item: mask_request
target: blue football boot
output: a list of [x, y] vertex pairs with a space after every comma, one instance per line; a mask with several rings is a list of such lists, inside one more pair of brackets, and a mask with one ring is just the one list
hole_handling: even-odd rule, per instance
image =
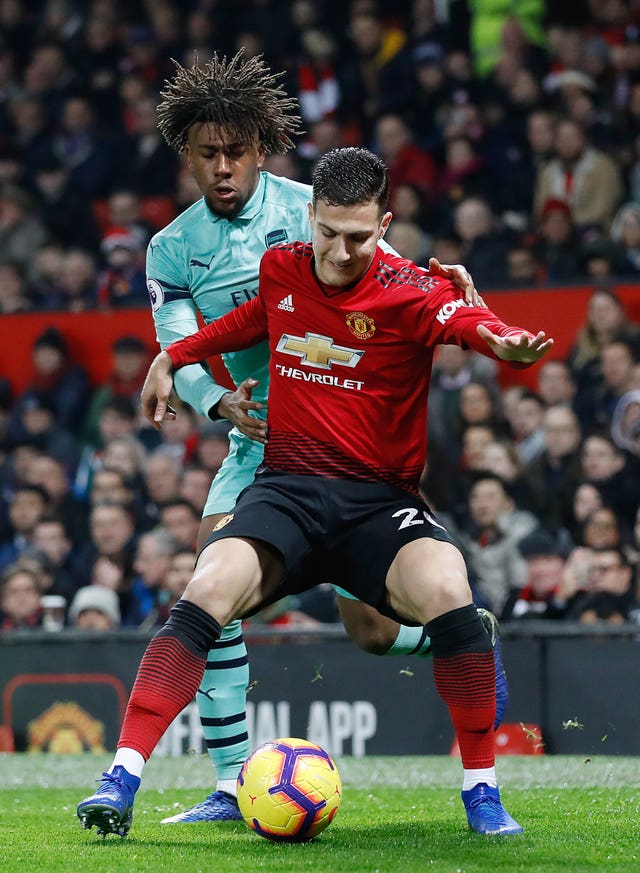
[[77, 814], [84, 828], [89, 829], [95, 824], [98, 835], [105, 836], [111, 833], [117, 834], [124, 838], [130, 829], [133, 819], [133, 807], [135, 794], [140, 784], [140, 778], [133, 776], [121, 766], [115, 766], [112, 773], [103, 773], [99, 789], [92, 795], [79, 803], [77, 809]]
[[470, 828], [477, 833], [488, 835], [513, 835], [523, 833], [523, 828], [507, 812], [502, 805], [498, 788], [491, 787], [484, 783], [480, 783], [461, 794]]
[[499, 635], [499, 624], [495, 615], [491, 612], [483, 608], [478, 608], [477, 610], [490, 638], [494, 653], [496, 684], [496, 711], [494, 725], [494, 731], [499, 728], [503, 720], [508, 700], [508, 685], [506, 673], [502, 662]]
[[160, 823], [165, 824], [231, 821], [243, 820], [240, 812], [236, 798], [222, 791], [214, 791], [203, 801], [178, 814], [165, 818]]

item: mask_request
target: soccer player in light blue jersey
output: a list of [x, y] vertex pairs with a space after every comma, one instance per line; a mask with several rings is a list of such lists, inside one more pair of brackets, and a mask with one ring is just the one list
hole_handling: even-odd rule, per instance
[[[281, 242], [311, 239], [307, 205], [311, 199], [311, 187], [260, 171], [266, 154], [287, 152], [300, 126], [295, 104], [260, 57], [245, 59], [241, 51], [230, 60], [215, 55], [206, 65], [188, 69], [178, 65], [174, 78], [166, 84], [158, 111], [159, 127], [168, 144], [184, 155], [203, 197], [152, 238], [147, 254], [147, 282], [158, 339], [162, 348], [198, 330], [198, 313], [209, 323], [258, 294], [259, 260], [266, 249]], [[200, 527], [199, 548], [219, 521], [234, 505], [238, 493], [251, 482], [263, 455], [268, 385], [268, 350], [267, 343], [223, 358], [237, 389], [233, 392], [215, 382], [206, 364], [186, 366], [176, 374], [175, 387], [179, 397], [203, 416], [228, 419], [234, 426], [230, 434], [230, 451], [212, 484]], [[207, 667], [197, 700], [207, 747], [217, 772], [216, 790], [198, 805], [163, 821], [169, 823], [241, 819], [235, 799], [237, 775], [249, 750], [245, 709], [249, 670], [240, 620], [228, 625], [208, 657]], [[338, 604], [347, 630], [361, 648], [379, 654], [428, 654], [431, 648], [424, 628], [399, 625], [341, 591]], [[452, 278], [464, 291], [469, 302], [479, 302], [471, 278], [463, 267], [445, 267], [432, 260], [431, 267]], [[143, 763], [117, 754], [108, 778], [121, 766], [134, 775]], [[496, 668], [502, 718], [506, 700], [506, 682], [496, 646]], [[114, 830], [128, 830], [123, 821]]]

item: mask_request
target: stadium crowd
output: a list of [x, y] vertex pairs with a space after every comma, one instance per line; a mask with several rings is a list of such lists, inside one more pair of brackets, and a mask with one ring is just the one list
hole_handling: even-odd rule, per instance
[[[629, 0], [603, 0], [571, 4], [511, 3], [503, 14], [486, 2], [397, 0], [391, 13], [371, 0], [234, 0], [232, 16], [228, 0], [93, 2], [0, 0], [0, 314], [148, 306], [144, 254], [151, 235], [200, 196], [187, 168], [157, 132], [156, 108], [160, 87], [173, 70], [171, 57], [190, 65], [218, 53], [263, 53], [273, 70], [285, 70], [284, 88], [298, 99], [305, 131], [292, 154], [267, 157], [265, 170], [307, 182], [316, 158], [336, 145], [365, 145], [381, 155], [390, 168], [393, 221], [386, 239], [403, 255], [423, 265], [432, 254], [449, 263], [464, 263], [489, 301], [491, 289], [590, 284], [594, 291], [568, 359], [547, 360], [537, 368], [538, 387], [501, 389], [493, 362], [455, 347], [441, 347], [433, 374], [424, 494], [461, 542], [477, 601], [508, 621], [526, 618], [623, 622], [640, 614], [640, 327], [630, 322], [611, 282], [640, 275], [640, 7]], [[159, 434], [142, 421], [137, 400], [153, 350], [127, 334], [114, 343], [111, 377], [101, 386], [92, 386], [81, 361], [71, 359], [63, 333], [48, 327], [33, 344], [33, 375], [25, 391], [14, 397], [9, 381], [0, 382], [0, 630], [57, 625], [47, 611], [63, 596], [67, 626], [105, 628], [161, 625], [190, 578], [200, 517], [210, 483], [227, 451], [227, 424], [203, 421], [184, 405]], [[337, 620], [328, 585], [275, 608], [260, 621], [311, 623]]]

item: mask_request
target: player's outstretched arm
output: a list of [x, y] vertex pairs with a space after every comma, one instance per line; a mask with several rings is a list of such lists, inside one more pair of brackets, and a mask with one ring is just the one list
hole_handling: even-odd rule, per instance
[[505, 336], [499, 336], [495, 334], [484, 325], [480, 324], [477, 328], [477, 333], [499, 359], [507, 361], [529, 364], [534, 363], [542, 358], [555, 342], [552, 338], [547, 338], [545, 332], [541, 331], [534, 336], [527, 332], [515, 333]]
[[476, 289], [471, 275], [463, 265], [455, 265], [441, 264], [437, 258], [431, 257], [429, 260], [429, 274], [431, 275], [449, 279], [464, 295], [465, 302], [469, 305], [483, 308], [487, 308], [485, 302]]

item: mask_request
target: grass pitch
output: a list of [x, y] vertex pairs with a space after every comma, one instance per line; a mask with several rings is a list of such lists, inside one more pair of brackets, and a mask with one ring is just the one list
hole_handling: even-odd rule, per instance
[[640, 758], [504, 757], [497, 762], [504, 805], [526, 829], [521, 837], [489, 838], [469, 833], [459, 793], [460, 761], [446, 757], [338, 758], [344, 791], [343, 802], [334, 823], [315, 842], [297, 845], [271, 843], [253, 834], [242, 822], [211, 825], [159, 825], [160, 819], [199, 800], [211, 789], [212, 770], [206, 758], [159, 759], [150, 761], [137, 798], [133, 829], [125, 840], [110, 835], [105, 841], [82, 829], [74, 813], [77, 802], [94, 790], [94, 780], [110, 762], [106, 756], [0, 755], [0, 870], [10, 873], [165, 873], [255, 873], [411, 873], [428, 870], [440, 873], [485, 873], [521, 871], [571, 873], [640, 870]]

